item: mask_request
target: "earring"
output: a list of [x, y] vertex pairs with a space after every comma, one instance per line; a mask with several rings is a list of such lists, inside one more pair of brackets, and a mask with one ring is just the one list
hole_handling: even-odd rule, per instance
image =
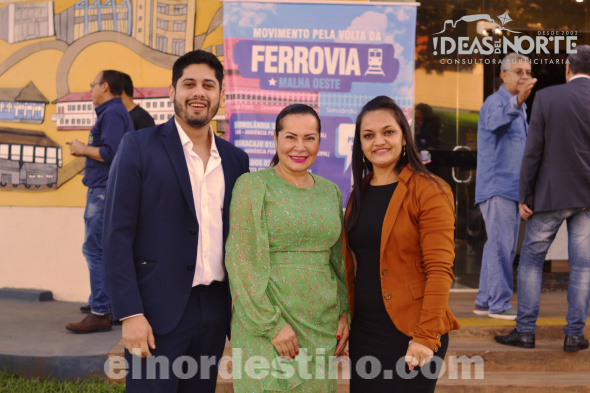
[[366, 162], [364, 152], [362, 155], [362, 162], [365, 163]]
[[405, 157], [406, 155], [406, 145], [404, 145], [403, 148], [403, 153], [402, 157]]

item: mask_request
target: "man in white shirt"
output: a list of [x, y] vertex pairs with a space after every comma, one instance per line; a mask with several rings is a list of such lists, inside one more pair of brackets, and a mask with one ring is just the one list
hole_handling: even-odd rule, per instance
[[113, 316], [123, 321], [122, 332], [129, 369], [127, 376], [127, 392], [214, 392], [218, 366], [229, 330], [231, 302], [224, 263], [224, 245], [229, 229], [229, 205], [233, 186], [237, 178], [248, 170], [248, 157], [244, 152], [214, 134], [209, 122], [217, 113], [223, 92], [223, 66], [213, 54], [199, 50], [181, 56], [174, 64], [170, 98], [174, 104], [175, 116], [165, 124], [147, 129], [123, 140], [112, 168], [107, 189], [104, 234], [104, 265]]

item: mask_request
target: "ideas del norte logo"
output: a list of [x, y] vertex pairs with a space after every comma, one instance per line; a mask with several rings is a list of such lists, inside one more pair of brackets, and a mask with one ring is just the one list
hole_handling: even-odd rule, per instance
[[[506, 54], [512, 52], [523, 54], [535, 53], [540, 54], [560, 53], [560, 49], [565, 48], [567, 54], [576, 53], [577, 31], [538, 31], [536, 36], [523, 35], [519, 32], [508, 29], [504, 25], [512, 20], [506, 11], [503, 15], [497, 15], [500, 23], [496, 22], [489, 14], [466, 15], [454, 21], [449, 19], [445, 21], [442, 31], [434, 34], [433, 41], [434, 55], [450, 55], [456, 53], [460, 55], [468, 55], [479, 54], [483, 55], [500, 54]], [[466, 37], [450, 37], [442, 35], [450, 24], [454, 29], [460, 22], [470, 23], [477, 22], [477, 29], [478, 35], [474, 38]], [[502, 32], [516, 33], [511, 37], [506, 37]], [[491, 30], [492, 34], [487, 33]]]

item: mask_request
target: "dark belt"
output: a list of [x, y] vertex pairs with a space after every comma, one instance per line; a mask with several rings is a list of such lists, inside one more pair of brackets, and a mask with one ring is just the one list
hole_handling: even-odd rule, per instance
[[207, 285], [200, 284], [192, 287], [192, 291], [205, 291], [214, 289], [219, 287], [220, 288], [226, 288], [228, 284], [227, 281], [222, 282], [216, 281], [214, 281]]

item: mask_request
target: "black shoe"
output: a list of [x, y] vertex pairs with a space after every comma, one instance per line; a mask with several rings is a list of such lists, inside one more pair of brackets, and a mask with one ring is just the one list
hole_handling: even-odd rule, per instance
[[80, 310], [82, 313], [89, 314], [91, 311], [91, 307], [88, 303], [88, 305], [82, 306], [81, 305]]
[[495, 341], [501, 344], [515, 346], [523, 348], [535, 348], [535, 337], [534, 333], [530, 333], [522, 334], [515, 329], [506, 335], [499, 335], [495, 336]]
[[570, 352], [574, 352], [585, 349], [589, 349], [589, 341], [583, 337], [583, 335], [578, 336], [570, 335], [566, 335], [564, 342], [564, 351]]

